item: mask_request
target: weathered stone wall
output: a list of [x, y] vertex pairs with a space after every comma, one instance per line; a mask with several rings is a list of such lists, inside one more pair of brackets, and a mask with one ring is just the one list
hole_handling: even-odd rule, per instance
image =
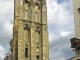
[[[47, 12], [46, 1], [28, 0], [30, 1], [25, 0], [27, 1], [26, 2], [22, 0], [15, 0], [15, 12], [14, 27], [13, 42], [13, 47], [14, 45], [13, 50], [13, 55], [12, 53], [13, 57], [13, 60], [49, 60], [49, 45], [48, 36], [47, 21]], [[25, 48], [28, 48], [28, 57], [25, 57]]]

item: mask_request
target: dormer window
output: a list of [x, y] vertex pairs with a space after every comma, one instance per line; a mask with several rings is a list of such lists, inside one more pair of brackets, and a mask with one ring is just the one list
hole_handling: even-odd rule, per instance
[[77, 10], [80, 12], [80, 6]]

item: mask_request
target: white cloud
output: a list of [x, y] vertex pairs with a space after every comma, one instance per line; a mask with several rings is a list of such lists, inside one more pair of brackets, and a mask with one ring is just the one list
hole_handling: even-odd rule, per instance
[[70, 45], [70, 40], [73, 36], [75, 34], [72, 33], [70, 34], [66, 34], [69, 36], [62, 37], [64, 36], [59, 36], [54, 40], [51, 42], [50, 43], [50, 48], [49, 46], [50, 50], [50, 59], [53, 60], [61, 60], [62, 57], [62, 60], [67, 59], [73, 56], [74, 56], [74, 52], [72, 50], [71, 52]]
[[0, 59], [3, 60], [3, 59], [5, 55], [6, 51], [4, 47], [3, 48], [1, 44], [0, 47]]
[[[50, 47], [50, 60], [62, 60], [67, 59], [73, 56], [74, 56], [74, 54], [70, 49], [70, 40], [74, 35], [73, 24], [73, 20], [72, 5], [71, 6], [72, 2], [71, 0], [68, 2], [65, 1], [65, 2], [58, 4], [58, 1], [57, 3], [58, 0], [47, 0], [47, 4], [48, 10], [47, 9], [48, 13], [48, 22], [50, 29], [49, 30], [50, 34], [49, 32]], [[62, 55], [64, 56], [61, 56]]]
[[2, 33], [7, 34], [9, 35], [10, 38], [12, 36], [13, 26], [13, 25], [8, 22], [4, 25], [4, 32]]
[[66, 32], [64, 31], [59, 34], [64, 37], [65, 37], [71, 34], [71, 32]]
[[12, 23], [14, 12], [13, 14], [14, 10], [14, 0], [0, 0], [0, 43], [7, 51], [9, 48], [9, 42], [12, 37], [12, 25], [13, 27]]
[[3, 51], [4, 49], [0, 44], [0, 51]]
[[14, 3], [12, 2], [15, 0], [10, 0], [12, 1], [8, 0], [0, 0], [0, 26], [2, 23], [2, 25], [9, 21], [11, 21], [13, 18], [14, 7]]
[[49, 41], [51, 42], [57, 38], [56, 34], [55, 36], [54, 33], [49, 33]]
[[49, 25], [55, 24], [56, 25], [59, 27], [62, 27], [68, 24], [72, 21], [73, 17], [72, 18], [71, 10], [70, 10], [67, 8], [71, 6], [70, 3], [65, 2], [60, 4], [58, 4], [56, 0], [52, 0], [52, 1], [47, 3], [48, 9], [48, 21]]

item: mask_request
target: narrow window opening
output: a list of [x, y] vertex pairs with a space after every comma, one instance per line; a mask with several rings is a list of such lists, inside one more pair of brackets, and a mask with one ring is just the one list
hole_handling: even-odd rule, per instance
[[25, 17], [27, 20], [28, 14], [27, 16], [28, 12], [26, 9], [25, 13]]
[[37, 59], [39, 59], [39, 55], [37, 55]]
[[36, 13], [35, 13], [35, 19], [37, 23], [38, 14]]
[[25, 57], [28, 57], [28, 48], [25, 48]]

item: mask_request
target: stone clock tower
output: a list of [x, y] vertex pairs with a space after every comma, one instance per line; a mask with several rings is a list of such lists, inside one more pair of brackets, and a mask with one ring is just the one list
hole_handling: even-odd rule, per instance
[[15, 0], [14, 5], [15, 5], [14, 10], [14, 21], [13, 40], [12, 38], [10, 45], [11, 43], [11, 49], [12, 59], [15, 60], [49, 60], [49, 45], [48, 36], [47, 17], [47, 13], [46, 0]]

